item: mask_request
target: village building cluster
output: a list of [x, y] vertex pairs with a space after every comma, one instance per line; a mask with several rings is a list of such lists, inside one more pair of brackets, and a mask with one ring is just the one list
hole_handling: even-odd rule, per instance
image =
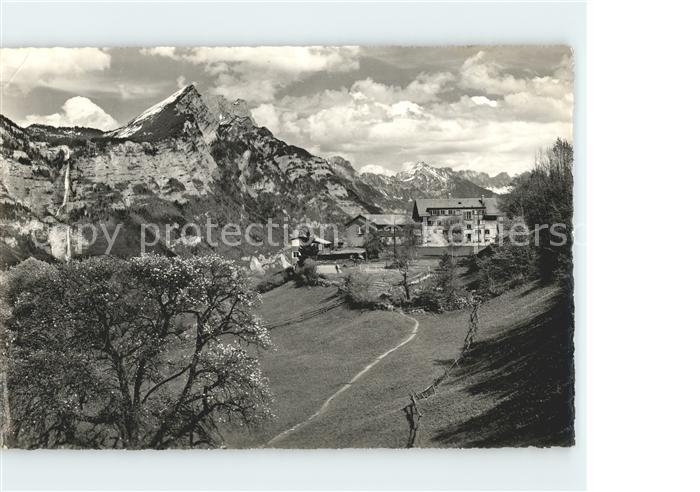
[[[414, 199], [411, 214], [358, 214], [345, 224], [336, 241], [315, 237], [309, 239], [317, 245], [319, 259], [337, 260], [342, 259], [367, 259], [367, 252], [365, 247], [370, 236], [378, 238], [388, 251], [410, 240], [415, 244], [417, 256], [440, 256], [449, 250], [451, 254], [458, 256], [467, 256], [476, 253], [495, 241], [497, 236], [502, 233], [503, 214], [499, 211], [497, 198], [481, 196], [477, 198]], [[298, 257], [302, 238], [295, 238], [292, 242], [292, 258]]]

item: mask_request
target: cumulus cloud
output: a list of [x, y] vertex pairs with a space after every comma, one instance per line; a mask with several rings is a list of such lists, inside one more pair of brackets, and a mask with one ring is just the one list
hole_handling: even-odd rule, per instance
[[392, 171], [382, 166], [373, 164], [367, 164], [369, 165], [362, 166], [359, 170], [360, 173], [367, 173], [378, 174], [387, 176], [391, 176], [395, 174], [395, 171]]
[[470, 99], [471, 103], [472, 101], [476, 106], [486, 105], [493, 108], [498, 107], [498, 102], [494, 100], [492, 100], [484, 96], [474, 96], [470, 97]]
[[573, 116], [573, 95], [570, 93], [560, 98], [545, 97], [530, 93], [524, 92], [504, 96], [504, 103], [512, 110], [514, 114], [526, 120], [533, 121], [570, 121]]
[[261, 104], [261, 105], [251, 110], [251, 112], [255, 121], [264, 126], [274, 133], [278, 133], [280, 129], [280, 116], [274, 105], [270, 104]]
[[324, 72], [346, 72], [358, 69], [360, 48], [353, 46], [334, 47], [314, 46], [301, 47], [293, 46], [281, 47], [203, 47], [187, 49], [178, 49], [170, 47], [150, 48], [141, 50], [141, 54], [166, 57], [204, 66], [207, 73], [216, 77], [213, 92], [232, 98], [242, 98], [254, 103], [263, 103], [272, 101], [280, 89], [313, 73]]
[[[41, 50], [24, 59], [32, 51], [2, 50], [2, 76], [19, 102], [23, 92], [39, 85], [70, 92], [58, 101], [79, 93], [101, 104], [101, 94], [112, 92], [137, 114], [143, 108], [128, 101], [170, 93], [176, 78], [179, 87], [200, 72], [200, 87], [205, 91], [247, 100], [257, 122], [269, 128], [276, 136], [321, 155], [345, 155], [357, 168], [385, 174], [401, 169], [402, 162], [424, 160], [438, 166], [446, 165], [490, 172], [519, 172], [530, 167], [536, 151], [558, 137], [572, 138], [573, 70], [571, 53], [561, 47], [532, 49], [484, 48], [475, 54], [473, 48], [463, 49], [460, 61], [454, 49], [442, 60], [441, 50], [425, 51], [402, 48], [313, 47], [205, 48], [158, 47], [133, 50], [144, 56], [159, 58], [169, 66], [177, 63], [179, 69], [151, 73], [146, 81], [134, 84], [124, 78], [123, 64], [136, 59], [135, 70], [143, 70], [143, 58], [118, 56], [116, 51], [89, 48], [73, 50]], [[16, 111], [16, 120], [68, 125], [80, 124], [105, 128], [117, 126], [113, 118], [96, 106], [66, 101], [63, 109], [50, 115], [48, 110]], [[115, 66], [119, 59], [119, 74], [110, 69], [110, 52]], [[384, 63], [362, 63], [371, 57]], [[15, 70], [23, 63], [30, 70]], [[382, 58], [382, 53], [401, 55]], [[72, 106], [82, 106], [83, 113]], [[39, 113], [25, 117], [26, 112]]]
[[441, 72], [433, 74], [423, 73], [418, 75], [416, 79], [410, 82], [405, 88], [378, 83], [369, 78], [357, 81], [351, 86], [351, 93], [355, 94], [355, 97], [364, 97], [368, 99], [389, 104], [404, 101], [409, 101], [417, 103], [422, 103], [440, 100], [440, 94], [450, 89], [456, 78], [453, 74], [445, 72]]
[[1, 48], [0, 53], [0, 72], [2, 76], [3, 88], [11, 87], [16, 88], [25, 93], [36, 87], [42, 87], [65, 86], [70, 84], [72, 79], [74, 85], [81, 85], [78, 79], [83, 75], [92, 72], [100, 72], [109, 68], [111, 60], [109, 53], [96, 48]]
[[358, 69], [359, 65], [357, 58], [359, 51], [359, 47], [307, 46], [309, 47], [288, 46], [284, 47], [207, 47], [195, 48], [182, 57], [187, 60], [196, 63], [215, 66], [220, 63], [240, 63], [252, 67], [258, 67], [282, 72], [295, 73], [327, 71], [345, 71]]
[[[438, 98], [409, 99], [407, 88], [425, 83], [428, 78], [423, 74], [404, 87], [392, 86], [365, 79], [356, 82], [349, 88], [329, 90], [305, 97], [285, 97], [274, 103], [265, 103], [254, 110], [256, 120], [272, 129], [278, 136], [298, 145], [318, 148], [323, 155], [343, 153], [360, 169], [384, 174], [400, 169], [405, 161], [426, 160], [437, 166], [448, 165], [458, 168], [469, 168], [492, 172], [519, 172], [531, 167], [533, 157], [539, 148], [549, 144], [558, 137], [572, 138], [571, 111], [573, 98], [570, 93], [558, 99], [525, 91], [491, 98], [487, 96], [466, 94], [451, 102]], [[382, 159], [383, 170], [373, 167], [379, 155]]]
[[102, 130], [110, 130], [119, 126], [116, 120], [88, 98], [77, 96], [66, 100], [59, 112], [46, 115], [28, 115], [23, 122], [24, 126], [37, 123], [59, 127], [60, 126], [78, 126], [96, 128]]
[[485, 51], [479, 51], [478, 53], [466, 59], [460, 70], [461, 77], [460, 84], [464, 89], [475, 89], [491, 94], [502, 94], [525, 91], [527, 83], [524, 79], [517, 79], [513, 75], [502, 72], [502, 67], [494, 61], [488, 59]]
[[152, 48], [143, 48], [139, 50], [139, 54], [150, 56], [160, 56], [173, 59], [177, 58], [175, 53], [176, 47], [154, 47]]
[[479, 51], [478, 53], [466, 59], [460, 70], [460, 78], [459, 83], [462, 88], [469, 90], [477, 90], [488, 94], [501, 95], [520, 93], [531, 93], [548, 97], [562, 97], [571, 91], [572, 73], [571, 60], [569, 56], [565, 56], [554, 71], [554, 76], [536, 76], [529, 78], [517, 77], [507, 71], [505, 67], [493, 59], [484, 51]]

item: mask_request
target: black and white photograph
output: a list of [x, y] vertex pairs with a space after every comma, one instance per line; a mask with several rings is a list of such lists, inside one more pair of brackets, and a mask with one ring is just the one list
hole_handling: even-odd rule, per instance
[[0, 118], [0, 256], [1, 444], [4, 448], [122, 450], [287, 448], [292, 449], [386, 448], [568, 448], [575, 445], [574, 242], [574, 51], [567, 44], [440, 46], [291, 46], [2, 48], [2, 114]]

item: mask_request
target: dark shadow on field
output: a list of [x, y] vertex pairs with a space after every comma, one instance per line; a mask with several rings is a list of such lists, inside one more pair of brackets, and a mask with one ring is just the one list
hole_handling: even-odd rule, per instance
[[[446, 383], [463, 386], [466, 398], [477, 395], [498, 401], [494, 407], [461, 422], [439, 429], [432, 439], [443, 446], [476, 447], [570, 446], [574, 444], [574, 426], [573, 307], [571, 300], [563, 295], [554, 301], [546, 311], [528, 322], [512, 328], [494, 337], [479, 342], [474, 345], [466, 362]], [[437, 361], [445, 366], [451, 361]]]
[[544, 283], [540, 280], [536, 280], [538, 281], [534, 281], [530, 287], [524, 290], [517, 295], [520, 297], [525, 297], [530, 294], [543, 287]]

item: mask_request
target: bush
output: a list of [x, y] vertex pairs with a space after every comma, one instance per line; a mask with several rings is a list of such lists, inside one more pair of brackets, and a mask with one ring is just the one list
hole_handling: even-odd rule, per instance
[[379, 299], [374, 298], [370, 293], [371, 280], [369, 274], [353, 273], [346, 277], [344, 289], [347, 302], [353, 307], [374, 307]]
[[491, 253], [476, 259], [478, 271], [478, 282], [479, 290], [483, 295], [492, 296], [500, 294], [523, 283], [534, 274], [535, 270], [532, 259], [533, 253], [531, 246], [522, 246], [514, 244], [509, 240], [505, 240], [502, 245], [491, 244]]
[[319, 275], [317, 271], [317, 266], [315, 261], [309, 258], [307, 258], [303, 265], [298, 267], [295, 272], [295, 281], [298, 286], [315, 286], [319, 284]]
[[428, 311], [440, 313], [445, 311], [444, 306], [444, 300], [441, 293], [434, 288], [431, 288], [429, 287], [417, 293], [414, 297], [412, 303], [414, 307]]
[[427, 283], [422, 290], [415, 294], [411, 302], [412, 307], [421, 309], [432, 312], [441, 313], [447, 311], [452, 311], [465, 309], [469, 306], [469, 302], [466, 291], [461, 292], [456, 289], [448, 291], [443, 290], [440, 286], [440, 280], [436, 279], [431, 282]]
[[257, 292], [264, 293], [283, 285], [294, 277], [294, 267], [290, 267], [282, 271], [280, 271], [267, 275], [259, 281], [256, 287]]
[[366, 252], [368, 258], [378, 258], [385, 250], [387, 248], [377, 230], [373, 229], [370, 229], [365, 239], [363, 246]]

